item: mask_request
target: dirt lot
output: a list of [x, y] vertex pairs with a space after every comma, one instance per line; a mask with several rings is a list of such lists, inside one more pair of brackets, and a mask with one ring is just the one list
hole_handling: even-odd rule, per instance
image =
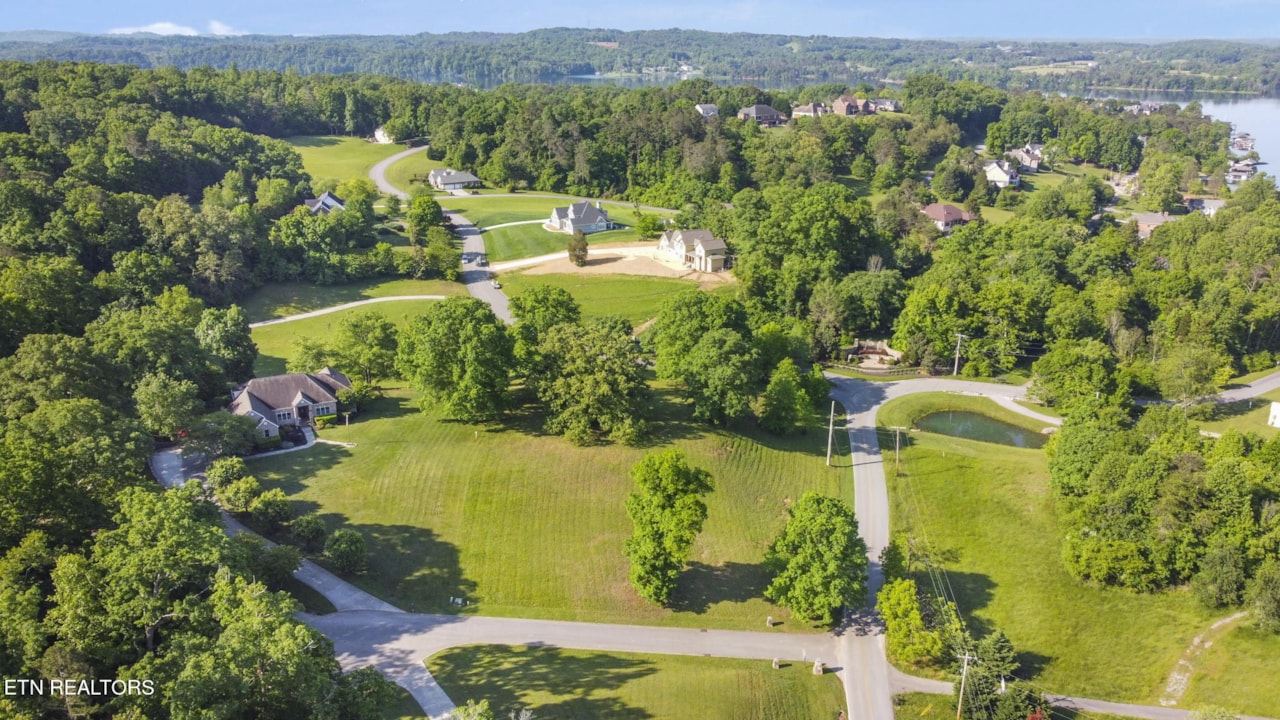
[[[565, 258], [553, 260], [523, 270], [527, 275], [548, 274], [624, 274], [676, 278], [698, 282], [705, 287], [719, 285], [735, 281], [729, 272], [713, 273], [696, 272], [641, 255], [598, 255], [589, 258], [585, 267], [578, 267]], [[599, 252], [607, 251], [602, 248]]]

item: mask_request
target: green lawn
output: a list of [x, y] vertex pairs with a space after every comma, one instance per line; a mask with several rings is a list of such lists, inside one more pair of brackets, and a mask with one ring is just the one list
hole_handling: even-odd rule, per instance
[[1275, 390], [1255, 398], [1220, 404], [1214, 408], [1214, 419], [1205, 421], [1193, 421], [1204, 430], [1221, 433], [1233, 429], [1243, 432], [1254, 432], [1266, 439], [1276, 434], [1277, 429], [1268, 425], [1271, 401], [1280, 401], [1280, 390]]
[[698, 287], [696, 282], [674, 279], [627, 275], [593, 275], [512, 273], [502, 275], [502, 281], [508, 296], [513, 296], [535, 285], [545, 284], [565, 289], [576, 299], [586, 317], [596, 317], [608, 315], [619, 315], [638, 325], [656, 316], [663, 303], [673, 294]]
[[342, 319], [351, 315], [376, 311], [402, 327], [436, 301], [430, 300], [403, 300], [384, 302], [321, 315], [316, 317], [254, 328], [251, 336], [258, 347], [259, 353], [254, 369], [256, 377], [284, 373], [287, 361], [293, 352], [293, 343], [296, 338], [305, 336], [324, 342], [332, 340], [337, 334]]
[[466, 295], [466, 288], [461, 283], [436, 280], [397, 279], [393, 280], [378, 279], [339, 285], [322, 286], [305, 283], [276, 283], [263, 286], [241, 304], [251, 322], [303, 313], [331, 306], [370, 298], [407, 295]]
[[946, 411], [964, 411], [982, 414], [1004, 422], [1037, 432], [1042, 431], [1046, 426], [1036, 420], [1003, 407], [986, 398], [962, 394], [937, 392], [939, 393], [920, 393], [906, 396], [885, 404], [877, 416], [878, 424], [887, 427], [896, 426], [913, 427], [918, 420], [926, 415]]
[[808, 665], [796, 662], [774, 671], [768, 662], [680, 656], [587, 652], [545, 647], [470, 646], [448, 650], [427, 660], [427, 666], [440, 685], [459, 705], [470, 699], [487, 699], [498, 718], [506, 718], [511, 710], [532, 709], [536, 717], [558, 720], [638, 720], [657, 717], [667, 720], [771, 720], [832, 719], [844, 706], [844, 691], [835, 675], [813, 676]]
[[353, 178], [366, 177], [370, 168], [379, 161], [405, 149], [403, 145], [371, 143], [362, 138], [338, 136], [294, 136], [286, 139], [302, 157], [304, 168], [313, 180], [328, 179], [343, 181]]
[[[356, 443], [355, 449], [324, 445], [300, 452], [252, 461], [253, 472], [267, 486], [285, 489], [297, 513], [318, 511], [331, 527], [348, 526], [363, 532], [369, 544], [369, 572], [352, 579], [359, 586], [410, 611], [458, 612], [448, 598], [465, 596], [471, 604], [461, 611], [505, 616], [757, 630], [765, 616], [790, 617], [760, 597], [768, 579], [761, 562], [764, 550], [784, 524], [788, 504], [808, 489], [848, 498], [851, 494], [847, 436], [840, 432], [834, 467], [825, 467], [826, 411], [814, 414], [805, 432], [779, 439], [748, 427], [726, 431], [693, 424], [677, 390], [659, 387], [649, 448], [610, 445], [582, 448], [540, 433], [541, 419], [526, 407], [502, 426], [467, 425], [418, 411], [412, 392], [394, 388], [351, 426], [324, 430], [325, 438]], [[647, 452], [673, 446], [685, 451], [693, 464], [711, 471], [717, 488], [707, 499], [709, 518], [693, 549], [670, 610], [640, 601], [629, 584], [622, 544], [631, 532], [623, 501], [632, 488], [628, 470]], [[780, 631], [804, 630], [789, 618]]]
[[[386, 179], [393, 186], [405, 192], [410, 192], [416, 183], [429, 190], [431, 188], [426, 179], [427, 174], [432, 170], [443, 168], [443, 163], [429, 159], [426, 151], [415, 153], [395, 162], [387, 168]], [[399, 150], [406, 149], [402, 146], [395, 146]]]
[[[562, 233], [546, 230], [541, 224], [528, 224], [493, 229], [484, 233], [485, 248], [490, 262], [499, 262], [566, 251], [570, 236]], [[607, 243], [633, 243], [642, 241], [638, 233], [630, 229], [613, 230], [586, 235], [589, 245], [599, 245]]]
[[[902, 454], [903, 477], [890, 481], [893, 528], [923, 536], [938, 548], [960, 607], [974, 630], [1001, 627], [1011, 638], [1038, 685], [1051, 692], [1119, 701], [1155, 703], [1168, 675], [1191, 640], [1214, 620], [1185, 592], [1146, 595], [1082, 585], [1068, 575], [1060, 559], [1060, 535], [1043, 452], [919, 432], [911, 433]], [[950, 405], [965, 396], [915, 395], [890, 402], [881, 410], [879, 422], [887, 427], [926, 413], [931, 398]], [[987, 412], [1000, 419], [1025, 424], [1034, 422], [978, 398], [964, 398], [972, 410], [985, 403]], [[882, 445], [893, 442], [889, 433], [881, 433]]]
[[[568, 196], [559, 197], [509, 196], [491, 196], [479, 195], [466, 197], [439, 197], [439, 202], [448, 209], [462, 214], [478, 227], [483, 228], [504, 223], [549, 218], [552, 210], [582, 199]], [[636, 223], [636, 215], [634, 209], [630, 204], [605, 201], [601, 204], [613, 221], [630, 226]], [[672, 213], [651, 211], [641, 211], [647, 214], [656, 214], [666, 217]]]

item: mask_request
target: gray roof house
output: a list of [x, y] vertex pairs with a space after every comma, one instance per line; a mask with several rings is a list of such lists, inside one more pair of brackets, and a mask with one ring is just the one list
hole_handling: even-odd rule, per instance
[[345, 209], [345, 201], [328, 191], [324, 191], [318, 198], [305, 200], [304, 203], [311, 215], [329, 214], [336, 211], [340, 211]]
[[351, 381], [341, 372], [326, 367], [314, 373], [297, 373], [254, 378], [244, 385], [233, 390], [233, 399], [228, 409], [232, 414], [250, 417], [258, 421], [257, 429], [266, 438], [277, 436], [281, 426], [307, 424], [315, 418], [336, 414], [338, 407], [337, 392], [351, 387]]
[[695, 109], [701, 114], [704, 119], [708, 119], [719, 114], [719, 110], [717, 104], [705, 103], [700, 103], [695, 105]]
[[793, 117], [800, 117], [804, 116], [811, 117], [816, 117], [831, 113], [831, 109], [822, 103], [811, 103], [793, 107], [792, 112]]
[[477, 186], [481, 185], [481, 180], [473, 174], [467, 172], [454, 170], [450, 168], [431, 170], [428, 175], [428, 180], [433, 188], [441, 190], [451, 190]]
[[709, 230], [692, 229], [688, 230], [668, 230], [660, 237], [657, 249], [660, 255], [699, 272], [718, 272], [728, 268], [727, 244], [721, 239], [715, 238]]
[[784, 124], [787, 120], [787, 116], [768, 105], [758, 104], [746, 107], [740, 109], [737, 115], [738, 119], [753, 121], [762, 126], [772, 126]]
[[613, 225], [606, 211], [601, 207], [599, 202], [593, 205], [587, 201], [581, 201], [566, 207], [558, 207], [553, 210], [548, 223], [549, 227], [560, 232], [571, 234], [579, 230], [586, 234], [612, 229]]

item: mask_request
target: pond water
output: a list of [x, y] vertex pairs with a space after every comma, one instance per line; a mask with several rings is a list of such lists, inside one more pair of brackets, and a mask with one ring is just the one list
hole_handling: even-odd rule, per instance
[[942, 411], [927, 415], [917, 420], [914, 424], [921, 430], [955, 437], [1027, 448], [1041, 448], [1049, 438], [1045, 435], [977, 413], [962, 411]]

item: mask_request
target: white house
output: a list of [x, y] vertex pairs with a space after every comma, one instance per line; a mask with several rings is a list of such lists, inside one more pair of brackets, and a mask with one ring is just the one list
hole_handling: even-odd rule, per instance
[[709, 230], [668, 230], [660, 237], [657, 249], [660, 254], [698, 272], [718, 272], [727, 268], [727, 247], [724, 241], [714, 237]]
[[695, 109], [701, 114], [704, 119], [708, 119], [713, 116], [718, 116], [719, 114], [718, 106], [716, 104], [704, 103], [695, 104]]
[[610, 220], [607, 213], [598, 202], [593, 206], [588, 201], [581, 201], [566, 207], [558, 207], [553, 210], [547, 225], [558, 231], [570, 234], [579, 230], [587, 234], [613, 229], [613, 224]]
[[389, 144], [394, 143], [394, 139], [388, 134], [384, 127], [380, 126], [375, 129], [373, 136], [375, 143], [382, 144]]
[[328, 191], [324, 191], [318, 198], [305, 200], [304, 203], [311, 215], [327, 215], [336, 211], [341, 211], [345, 209], [345, 201]]
[[1276, 427], [1280, 428], [1280, 402], [1273, 402], [1271, 404], [1268, 422], [1268, 425], [1272, 427]]
[[232, 392], [233, 400], [229, 408], [232, 414], [250, 417], [258, 421], [257, 429], [266, 438], [278, 436], [281, 426], [307, 424], [316, 418], [335, 415], [338, 409], [338, 392], [351, 387], [352, 383], [344, 374], [326, 367], [315, 373], [297, 373], [255, 378]]
[[452, 190], [482, 185], [480, 179], [471, 173], [454, 170], [450, 168], [431, 170], [428, 176], [428, 180], [432, 187], [439, 190]]
[[1018, 187], [1021, 182], [1016, 169], [1010, 164], [1002, 160], [987, 161], [984, 166], [987, 181], [1002, 189], [1008, 187]]
[[792, 114], [793, 117], [816, 117], [831, 113], [831, 109], [822, 103], [811, 103], [793, 107]]

